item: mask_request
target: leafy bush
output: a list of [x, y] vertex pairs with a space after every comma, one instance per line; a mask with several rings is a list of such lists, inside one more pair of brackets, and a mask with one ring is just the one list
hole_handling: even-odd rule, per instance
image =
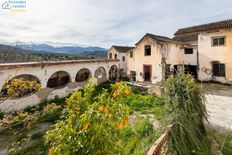
[[13, 79], [6, 81], [3, 87], [1, 92], [0, 97], [13, 98], [17, 98], [22, 97], [22, 96], [31, 94], [40, 90], [41, 89], [41, 85], [35, 81], [28, 81], [21, 79]]
[[48, 131], [46, 137], [45, 135], [46, 142], [50, 144], [50, 153], [61, 154], [117, 154], [120, 150], [120, 144], [119, 146], [120, 137], [119, 135], [124, 126], [128, 124], [128, 116], [129, 112], [128, 108], [124, 103], [124, 98], [129, 95], [131, 91], [129, 87], [123, 82], [121, 82], [111, 85], [112, 92], [105, 90], [100, 94], [96, 97], [92, 97], [96, 86], [90, 83], [84, 86], [84, 93], [78, 92], [73, 93], [66, 101], [67, 105], [63, 115], [64, 119], [60, 121], [55, 125], [55, 129]]
[[2, 120], [3, 119], [5, 114], [3, 113], [5, 112], [0, 111], [0, 120]]

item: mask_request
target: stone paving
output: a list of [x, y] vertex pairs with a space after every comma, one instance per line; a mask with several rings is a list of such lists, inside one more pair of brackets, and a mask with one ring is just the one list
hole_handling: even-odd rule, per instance
[[206, 95], [206, 107], [208, 111], [209, 117], [209, 121], [210, 125], [218, 129], [224, 130], [228, 130], [232, 131], [232, 86], [223, 85], [215, 84], [204, 84], [202, 85]]

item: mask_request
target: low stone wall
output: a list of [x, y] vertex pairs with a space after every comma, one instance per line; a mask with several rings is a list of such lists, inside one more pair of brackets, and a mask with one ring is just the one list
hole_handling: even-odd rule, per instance
[[49, 88], [45, 88], [39, 91], [34, 94], [16, 99], [8, 99], [0, 103], [0, 111], [8, 112], [24, 110], [25, 108], [35, 106], [45, 101], [49, 101], [54, 99], [58, 97], [59, 98], [64, 98], [68, 96], [73, 92], [75, 91], [82, 90], [84, 85], [86, 82], [76, 83], [78, 82], [69, 83], [64, 87], [55, 89]]
[[133, 90], [138, 91], [142, 93], [146, 93], [157, 96], [160, 96], [161, 92], [160, 91], [160, 87], [161, 86], [147, 83], [142, 83], [130, 82], [126, 82]]

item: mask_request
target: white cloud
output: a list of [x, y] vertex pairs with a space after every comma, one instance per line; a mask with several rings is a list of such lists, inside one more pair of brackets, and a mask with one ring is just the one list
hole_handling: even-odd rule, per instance
[[[66, 42], [90, 45], [96, 45], [105, 47], [109, 47], [113, 44], [132, 45], [147, 32], [172, 37], [173, 33], [179, 28], [204, 23], [231, 18], [232, 7], [231, 9], [232, 1], [230, 0], [224, 0], [219, 2], [218, 0], [134, 0], [53, 0], [27, 0], [27, 12], [11, 12], [7, 10], [0, 9], [0, 39], [14, 41], [18, 40], [40, 42], [46, 41], [61, 42]], [[5, 0], [0, 0], [1, 5]]]

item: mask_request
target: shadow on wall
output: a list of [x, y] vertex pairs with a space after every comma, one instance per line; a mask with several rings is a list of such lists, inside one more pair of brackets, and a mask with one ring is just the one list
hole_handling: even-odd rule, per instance
[[[92, 75], [91, 76], [91, 72], [87, 69], [83, 68], [77, 73], [76, 77], [75, 82], [71, 82], [71, 80], [70, 76], [67, 72], [63, 71], [59, 71], [53, 74], [49, 79], [47, 83], [47, 88], [45, 88], [37, 92], [32, 93], [34, 94], [24, 96], [20, 98], [14, 99], [8, 99], [4, 101], [0, 104], [0, 110], [2, 111], [9, 112], [22, 110], [28, 107], [37, 105], [47, 100], [47, 101], [52, 100], [58, 97], [59, 98], [64, 98], [68, 96], [73, 92], [76, 91], [83, 90], [84, 85]], [[101, 67], [95, 70], [93, 83], [95, 81], [99, 84], [107, 80], [107, 76], [105, 68]], [[38, 78], [34, 77], [30, 75], [22, 75], [17, 77], [22, 78], [26, 80], [39, 82]]]

